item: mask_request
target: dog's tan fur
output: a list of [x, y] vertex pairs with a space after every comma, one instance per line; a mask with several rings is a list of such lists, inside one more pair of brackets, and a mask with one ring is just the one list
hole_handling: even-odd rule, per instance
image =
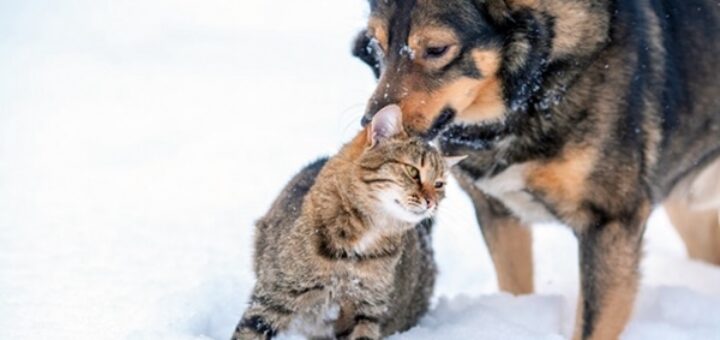
[[664, 204], [665, 209], [671, 221], [677, 230], [687, 247], [688, 255], [693, 258], [720, 265], [720, 159], [701, 171], [696, 175], [690, 176], [680, 183], [676, 187]]
[[[642, 237], [651, 207], [666, 202], [667, 211], [689, 247], [689, 255], [716, 263], [720, 244], [715, 236], [720, 200], [720, 157], [720, 62], [720, 10], [712, 0], [445, 0], [399, 0], [388, 2], [371, 0], [371, 28], [356, 40], [354, 54], [372, 66], [380, 81], [368, 104], [366, 121], [377, 108], [394, 102], [403, 108], [407, 131], [428, 138], [437, 138], [445, 153], [470, 155], [454, 173], [474, 202], [478, 220], [493, 258], [501, 289], [523, 294], [533, 290], [529, 232], [522, 226], [548, 219], [568, 224], [577, 235], [580, 246], [581, 292], [576, 337], [586, 339], [617, 338], [631, 313], [637, 282]], [[360, 48], [371, 37], [387, 40], [382, 54], [365, 53]]]
[[[501, 290], [518, 294], [531, 294], [534, 290], [533, 271], [532, 234], [529, 229], [514, 216], [510, 215], [507, 211], [491, 199], [473, 184], [471, 179], [456, 170], [455, 174], [462, 189], [469, 194], [475, 204], [475, 209], [478, 219], [486, 222], [481, 224], [481, 229], [496, 270], [498, 285]], [[499, 212], [493, 210], [500, 208]]]

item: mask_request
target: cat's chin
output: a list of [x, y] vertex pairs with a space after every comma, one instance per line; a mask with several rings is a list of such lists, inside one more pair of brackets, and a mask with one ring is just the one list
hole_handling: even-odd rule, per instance
[[412, 224], [416, 224], [429, 217], [428, 215], [424, 214], [418, 214], [408, 211], [406, 211], [402, 214], [391, 214], [391, 216], [402, 222], [404, 222]]
[[391, 194], [381, 195], [381, 208], [391, 217], [405, 223], [416, 224], [432, 216], [432, 210], [429, 209], [419, 213], [411, 211], [404, 206], [400, 201]]

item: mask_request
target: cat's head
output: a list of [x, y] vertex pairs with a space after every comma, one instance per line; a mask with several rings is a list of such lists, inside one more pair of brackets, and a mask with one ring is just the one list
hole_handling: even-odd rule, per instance
[[440, 201], [444, 198], [447, 178], [450, 168], [465, 157], [443, 157], [439, 150], [421, 139], [409, 136], [403, 129], [401, 109], [394, 104], [380, 110], [364, 130], [363, 150], [356, 161], [358, 184], [364, 190], [378, 212], [386, 214], [401, 221], [415, 223], [432, 216], [435, 212]]

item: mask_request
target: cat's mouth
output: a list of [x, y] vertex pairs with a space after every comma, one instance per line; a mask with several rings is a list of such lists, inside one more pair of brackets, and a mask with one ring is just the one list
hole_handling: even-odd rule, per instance
[[413, 215], [419, 218], [427, 218], [431, 216], [435, 209], [435, 206], [427, 207], [429, 206], [412, 205], [409, 207], [403, 204], [399, 199], [395, 199], [395, 203], [401, 208]]
[[409, 202], [406, 202], [395, 193], [391, 192], [386, 192], [380, 196], [379, 202], [384, 213], [397, 220], [413, 224], [417, 223], [429, 217], [434, 213], [435, 207], [431, 206], [414, 205]]

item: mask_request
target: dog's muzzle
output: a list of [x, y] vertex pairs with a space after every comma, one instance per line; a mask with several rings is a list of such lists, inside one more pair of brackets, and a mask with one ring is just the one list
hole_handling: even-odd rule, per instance
[[361, 122], [361, 126], [364, 127], [368, 125], [372, 120], [372, 115], [368, 114], [366, 114], [362, 117]]
[[[444, 108], [440, 114], [433, 122], [433, 123], [427, 131], [408, 131], [419, 136], [426, 140], [433, 140], [449, 126], [452, 122], [455, 117], [456, 113], [455, 109], [449, 108]], [[366, 113], [361, 120], [361, 125], [364, 127], [372, 121], [374, 114]]]

